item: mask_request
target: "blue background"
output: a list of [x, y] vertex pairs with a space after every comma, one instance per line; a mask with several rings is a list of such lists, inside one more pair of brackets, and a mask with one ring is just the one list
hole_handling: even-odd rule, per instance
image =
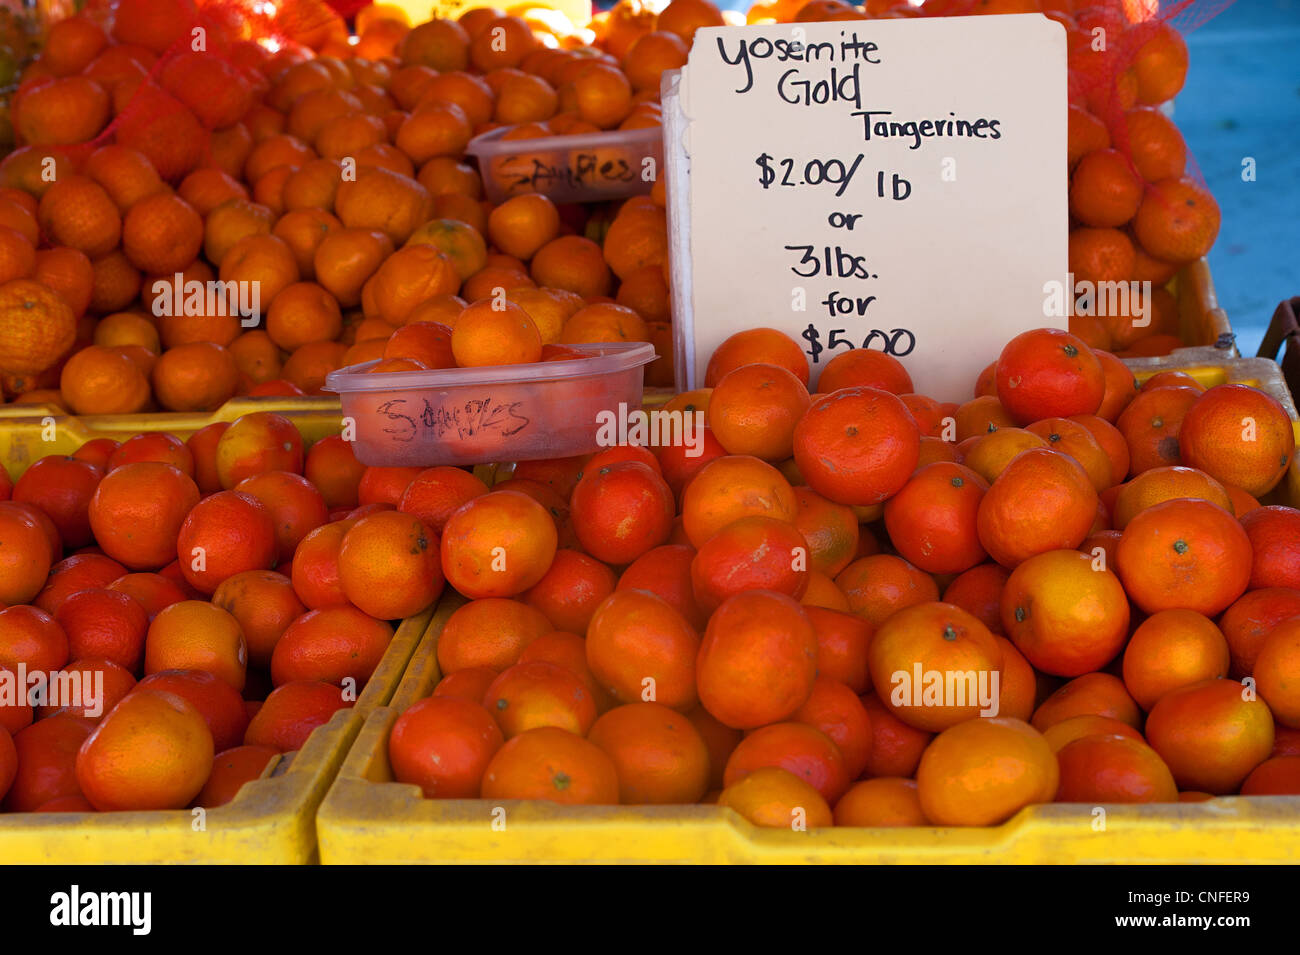
[[[1188, 35], [1190, 67], [1186, 86], [1175, 102], [1174, 117], [1203, 176], [1222, 208], [1222, 230], [1208, 258], [1221, 305], [1227, 312], [1243, 355], [1254, 355], [1274, 309], [1282, 299], [1300, 294], [1300, 0], [1241, 0]], [[1256, 182], [1242, 181], [1242, 158], [1256, 159]]]

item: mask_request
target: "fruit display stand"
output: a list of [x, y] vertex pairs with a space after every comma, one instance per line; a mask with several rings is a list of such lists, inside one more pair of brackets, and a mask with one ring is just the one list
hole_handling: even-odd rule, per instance
[[[97, 439], [191, 435], [265, 411], [284, 416], [258, 450], [277, 459], [294, 450], [295, 426], [309, 444], [328, 436], [346, 460], [322, 455], [317, 482], [309, 465], [277, 468], [263, 458], [252, 475], [280, 487], [285, 475], [315, 486], [323, 505], [335, 469], [358, 486], [355, 500], [332, 495], [323, 512], [337, 525], [337, 552], [320, 560], [320, 576], [335, 578], [353, 623], [365, 616], [384, 632], [365, 643], [364, 672], [353, 641], [336, 671], [318, 663], [312, 671], [337, 707], [343, 667], [354, 666], [364, 685], [351, 708], [301, 722], [298, 735], [259, 754], [263, 770], [250, 769], [223, 792], [225, 804], [186, 792], [163, 798], [147, 788], [152, 776], [207, 768], [192, 745], [175, 760], [160, 746], [136, 742], [127, 707], [118, 739], [83, 744], [72, 766], [83, 794], [76, 806], [107, 811], [53, 814], [67, 803], [31, 802], [39, 811], [0, 815], [0, 860], [16, 862], [147, 863], [619, 862], [860, 863], [1282, 861], [1296, 856], [1300, 798], [1222, 797], [1204, 803], [1110, 806], [1100, 813], [1091, 796], [1060, 792], [1074, 802], [1039, 804], [978, 819], [922, 813], [920, 818], [966, 827], [874, 828], [887, 821], [847, 814], [803, 830], [807, 794], [793, 801], [795, 832], [757, 827], [772, 821], [755, 812], [729, 812], [728, 788], [677, 798], [683, 804], [646, 806], [660, 793], [624, 788], [610, 761], [593, 805], [569, 807], [546, 801], [553, 789], [515, 786], [496, 789], [517, 799], [493, 798], [482, 773], [455, 794], [478, 799], [427, 800], [402, 767], [404, 714], [420, 713], [440, 680], [439, 646], [449, 669], [465, 593], [483, 599], [494, 590], [522, 599], [554, 565], [561, 546], [605, 574], [628, 565], [624, 550], [588, 545], [581, 532], [604, 523], [630, 525], [632, 508], [613, 494], [586, 514], [558, 481], [538, 480], [509, 462], [560, 459], [573, 484], [613, 473], [624, 455], [651, 457], [643, 447], [614, 450], [615, 464], [576, 463], [573, 448], [542, 458], [495, 438], [512, 437], [532, 422], [543, 438], [585, 429], [595, 407], [566, 410], [558, 402], [507, 431], [487, 396], [459, 403], [469, 422], [457, 417], [457, 405], [436, 408], [421, 394], [427, 417], [398, 415], [383, 390], [416, 393], [410, 375], [488, 371], [489, 384], [499, 384], [494, 369], [576, 359], [573, 350], [619, 340], [643, 351], [646, 363], [675, 345], [678, 331], [725, 320], [721, 309], [672, 310], [682, 275], [725, 277], [768, 272], [764, 267], [706, 269], [712, 262], [669, 261], [668, 214], [685, 194], [676, 178], [646, 168], [674, 168], [663, 154], [665, 121], [658, 91], [668, 70], [686, 69], [697, 30], [750, 20], [757, 26], [818, 20], [934, 18], [971, 11], [967, 0], [889, 1], [899, 9], [881, 15], [834, 0], [808, 4], [756, 4], [748, 17], [724, 15], [709, 0], [683, 0], [646, 6], [627, 0], [580, 33], [519, 6], [499, 21], [491, 10], [471, 10], [455, 22], [409, 23], [408, 8], [377, 4], [344, 18], [336, 1], [308, 0], [304, 5], [200, 0], [170, 5], [151, 0], [91, 0], [84, 13], [50, 36], [14, 101], [20, 148], [0, 166], [0, 209], [15, 226], [0, 229], [0, 239], [19, 252], [0, 284], [10, 289], [3, 315], [13, 356], [4, 356], [4, 395], [0, 397], [0, 463], [15, 478], [43, 458], [69, 454]], [[1103, 7], [1048, 15], [1066, 21], [1065, 70], [1070, 87], [1069, 136], [1038, 136], [1039, 143], [1069, 142], [1069, 271], [1085, 283], [1156, 275], [1167, 282], [1150, 328], [1120, 317], [1118, 324], [1090, 324], [1097, 343], [1083, 335], [1065, 351], [1072, 359], [1091, 346], [1117, 351], [1139, 379], [1163, 371], [1182, 370], [1206, 384], [1242, 381], [1274, 394], [1300, 429], [1294, 404], [1267, 363], [1241, 362], [1204, 258], [1218, 229], [1219, 213], [1203, 186], [1187, 177], [1183, 137], [1153, 110], [1179, 91], [1186, 68], [1185, 46], [1177, 29], [1116, 0]], [[208, 568], [209, 542], [237, 536], [260, 500], [236, 510], [190, 505], [176, 541], [168, 531], [153, 548], [157, 561], [124, 564], [177, 569], [185, 580], [202, 573], [218, 588], [234, 576], [235, 561]], [[1055, 244], [986, 241], [980, 246], [990, 258], [978, 284], [994, 284], [999, 312], [1033, 322], [1041, 276], [1061, 274]], [[646, 536], [666, 540], [679, 529], [701, 550], [717, 529], [690, 528], [686, 509], [676, 516], [677, 485], [665, 479], [667, 465], [633, 462], [655, 494]], [[319, 610], [285, 570], [299, 542], [291, 501], [258, 526], [261, 549], [248, 563], [279, 570], [279, 588]], [[110, 536], [142, 536], [167, 494], [136, 493], [137, 508], [104, 509], [88, 540], [115, 561]], [[872, 524], [865, 511], [849, 511], [860, 471], [841, 467], [821, 445], [834, 440], [821, 419], [814, 420], [807, 449], [836, 473], [826, 500], [840, 508], [839, 527]], [[801, 484], [818, 484], [789, 448], [753, 451], [725, 436], [727, 376], [720, 380], [708, 418], [724, 456], [766, 462], [792, 460]], [[635, 369], [637, 391], [616, 403], [620, 420], [629, 407], [655, 407], [671, 400], [672, 358], [667, 353], [647, 370], [653, 387], [641, 391], [641, 366]], [[528, 732], [511, 697], [473, 694], [468, 705], [515, 741]], [[1020, 82], [1020, 90], [1038, 90], [1041, 100], [1017, 99], [1029, 130], [1046, 114], [1063, 121], [1053, 86]], [[858, 439], [868, 456], [893, 437], [911, 441], [913, 420], [923, 432], [919, 413], [899, 399], [892, 431]], [[138, 756], [130, 801], [104, 799], [83, 781], [118, 775]], [[1002, 221], [1007, 194], [1041, 195], [1008, 173], [1020, 167], [1003, 161], [1004, 189], [983, 188], [993, 218]], [[581, 700], [595, 722], [599, 689], [621, 702], [656, 698], [653, 685], [612, 693], [591, 667], [590, 696]], [[480, 550], [491, 555], [492, 571], [509, 575], [507, 584], [480, 589], [465, 566]], [[423, 508], [428, 501], [406, 494], [419, 480], [432, 501], [448, 486], [474, 484], [454, 509]], [[411, 453], [403, 460], [384, 460], [365, 445], [366, 430], [381, 431]], [[1075, 376], [1086, 389], [1128, 385], [1127, 367], [1110, 362], [1105, 380], [1081, 372]], [[1300, 505], [1300, 475], [1295, 463], [1268, 500]], [[196, 317], [218, 318], [213, 292], [239, 288], [238, 305], [220, 312], [217, 331], [196, 328]], [[813, 633], [791, 665], [812, 682], [831, 670], [811, 657]], [[780, 369], [793, 384], [783, 394], [802, 416], [812, 401], [792, 369]], [[570, 798], [583, 796], [580, 775], [552, 770], [550, 784]], [[218, 484], [232, 503], [244, 486], [217, 453]], [[730, 179], [708, 173], [703, 147], [690, 153], [699, 189]], [[723, 559], [742, 565], [757, 551], [744, 540], [726, 538]], [[736, 667], [722, 672], [715, 684], [747, 693], [751, 672]], [[1091, 31], [1112, 29], [1129, 40], [1094, 51], [1086, 41]], [[1141, 165], [1130, 153], [1128, 114], [1140, 110], [1146, 126], [1132, 137], [1143, 150]], [[1060, 199], [1059, 173], [1042, 160], [1041, 194]], [[551, 183], [567, 176], [597, 189], [595, 193], [550, 193]], [[1191, 208], [1180, 242], [1166, 202], [1170, 198]], [[952, 79], [945, 68], [899, 88], [944, 87]], [[1004, 408], [1013, 419], [1028, 418], [1029, 387]], [[228, 642], [241, 674], [246, 673], [252, 642]], [[317, 655], [316, 635], [304, 627], [302, 641], [276, 644]], [[919, 353], [912, 358], [917, 371], [958, 379]], [[760, 719], [724, 719], [705, 704], [709, 717], [729, 727], [772, 725]], [[39, 522], [23, 520], [32, 551], [43, 554]], [[543, 621], [571, 647], [581, 628]], [[272, 661], [271, 683], [278, 689], [298, 681]], [[1270, 404], [1271, 435], [1286, 434], [1287, 418]], [[1024, 202], [1031, 219], [1050, 232], [1042, 203]], [[969, 46], [970, 25], [950, 22], [943, 30]], [[722, 260], [727, 236], [694, 246]], [[222, 677], [192, 655], [179, 660], [216, 681]], [[918, 373], [918, 388], [883, 390], [934, 400]], [[706, 751], [691, 769], [722, 769], [717, 755]], [[242, 714], [260, 713], [256, 683], [248, 691]], [[467, 641], [488, 643], [489, 629], [463, 626]], [[775, 672], [787, 663], [775, 648], [759, 665]], [[338, 386], [348, 374], [379, 373], [351, 389]], [[210, 296], [200, 305], [188, 297], [195, 276]], [[797, 334], [789, 339], [793, 366], [805, 370]], [[173, 276], [174, 300], [147, 278]], [[0, 602], [25, 607], [29, 594], [16, 588]], [[161, 652], [142, 664], [151, 677], [170, 656]], [[162, 713], [157, 739], [181, 737]], [[588, 749], [601, 748], [586, 726], [574, 737]], [[519, 157], [553, 148], [549, 156], [532, 156], [533, 172], [517, 167]], [[997, 677], [1004, 668], [990, 648], [984, 670]], [[964, 241], [977, 232], [957, 221], [947, 231]], [[904, 479], [915, 469], [896, 453], [891, 464]], [[791, 532], [773, 558], [784, 565], [784, 544], [811, 540]], [[762, 116], [736, 124], [770, 135]], [[428, 751], [440, 774], [449, 768], [442, 750]], [[440, 461], [424, 454], [459, 451], [464, 459]], [[891, 496], [886, 491], [855, 503], [869, 508]], [[1054, 467], [1069, 469], [1067, 456], [1047, 450]], [[371, 477], [383, 493], [361, 495], [362, 482]], [[355, 628], [335, 625], [320, 647]], [[1104, 201], [1111, 185], [1120, 185], [1123, 203]], [[1132, 254], [1132, 268], [1118, 268], [1113, 253]], [[857, 437], [856, 411], [848, 411], [845, 432]], [[856, 354], [861, 360], [887, 357], [867, 350], [868, 337]], [[553, 364], [535, 376], [548, 382], [561, 374]], [[726, 635], [737, 619], [722, 617], [714, 630]], [[502, 186], [541, 192], [504, 198]], [[1093, 508], [1075, 509], [1070, 518], [1093, 521]], [[811, 361], [823, 350], [810, 324]], [[1070, 482], [1105, 484], [1082, 470]], [[995, 774], [1005, 770], [1001, 751], [989, 758]], [[879, 274], [847, 276], [836, 253], [838, 278], [879, 278]], [[121, 697], [163, 709], [154, 696]], [[935, 59], [965, 63], [938, 45]], [[765, 314], [756, 307], [731, 309], [739, 317]], [[303, 397], [231, 398], [242, 392]], [[739, 155], [734, 143], [719, 135], [722, 152]], [[185, 625], [170, 626], [182, 641], [194, 638]], [[1040, 743], [1036, 771], [1052, 762]], [[975, 803], [983, 784], [977, 780], [965, 793]], [[41, 466], [28, 473], [27, 486], [38, 486]], [[191, 730], [208, 712], [186, 713]], [[484, 439], [483, 446], [466, 451], [467, 436]], [[453, 467], [474, 464], [474, 481]], [[868, 650], [869, 633], [854, 644], [854, 652]], [[1270, 458], [1270, 487], [1282, 468]], [[746, 359], [735, 371], [771, 363]], [[349, 450], [353, 422], [363, 437]], [[902, 535], [891, 535], [889, 546], [903, 551]], [[850, 727], [856, 749], [865, 726]], [[1004, 295], [1010, 288], [1022, 295], [1008, 306]], [[893, 200], [901, 201], [900, 180], [895, 172]], [[732, 224], [731, 217], [714, 213], [712, 223]], [[1174, 349], [1163, 358], [1128, 358]], [[964, 501], [971, 485], [954, 480]], [[783, 595], [793, 614], [800, 613], [790, 593]], [[508, 534], [518, 548], [495, 546]], [[244, 747], [263, 745], [245, 731]], [[462, 7], [434, 4], [446, 16]], [[1130, 92], [1123, 115], [1110, 115]], [[986, 19], [985, 32], [1008, 29]], [[68, 539], [51, 534], [53, 552]], [[485, 485], [513, 484], [491, 495]], [[57, 267], [76, 261], [69, 278]], [[949, 198], [950, 208], [978, 208]], [[965, 322], [967, 330], [985, 332], [979, 322]], [[1020, 263], [1020, 275], [997, 267]], [[826, 23], [810, 29], [840, 30], [841, 25]], [[68, 647], [71, 664], [86, 658]], [[583, 399], [599, 400], [593, 389], [583, 389]], [[684, 643], [680, 660], [695, 662]], [[776, 409], [782, 399], [755, 402]], [[595, 420], [615, 406], [607, 399]], [[129, 181], [117, 181], [122, 162]], [[935, 309], [936, 320], [957, 327]], [[366, 409], [359, 394], [376, 402]]]
[[[395, 782], [387, 749], [393, 722], [407, 707], [429, 695], [439, 679], [436, 644], [445, 621], [464, 601], [454, 594], [444, 598], [390, 702], [370, 712], [316, 816], [322, 864], [562, 862], [637, 863], [1021, 863], [1260, 863], [1293, 860], [1300, 852], [1300, 797], [1219, 797], [1203, 803], [1106, 806], [1104, 818], [1089, 804], [1054, 804], [1029, 807], [1001, 826], [984, 828], [820, 829], [798, 832], [758, 828], [727, 809], [706, 805], [670, 806], [570, 807], [538, 802], [425, 800], [417, 786]], [[1171, 356], [1128, 360], [1139, 382], [1163, 371], [1183, 371], [1207, 387], [1242, 382], [1267, 392], [1284, 405], [1300, 437], [1300, 418], [1276, 364], [1265, 359], [1220, 359], [1185, 350]], [[1300, 465], [1293, 461], [1284, 482], [1272, 493], [1277, 502], [1300, 507]]]
[[349, 748], [368, 715], [390, 701], [414, 652], [434, 617], [432, 609], [402, 622], [381, 661], [352, 708], [335, 712], [329, 722], [314, 729], [301, 750], [272, 759], [259, 779], [245, 785], [231, 803], [203, 812], [187, 810], [93, 813], [20, 813], [0, 815], [0, 858], [7, 863], [101, 863], [124, 864], [159, 863], [304, 864], [316, 860], [315, 813]]

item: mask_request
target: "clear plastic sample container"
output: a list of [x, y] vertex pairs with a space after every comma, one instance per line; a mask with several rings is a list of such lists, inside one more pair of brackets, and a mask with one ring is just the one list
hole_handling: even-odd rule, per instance
[[662, 172], [663, 154], [662, 127], [657, 127], [504, 141], [508, 128], [494, 129], [471, 140], [465, 152], [477, 157], [487, 197], [493, 204], [521, 194], [540, 193], [558, 203], [595, 202], [648, 193]]
[[325, 390], [340, 394], [344, 423], [355, 422], [354, 452], [361, 463], [371, 466], [457, 466], [574, 456], [597, 451], [605, 416], [632, 413], [642, 408], [644, 366], [656, 358], [653, 346], [647, 343], [603, 343], [566, 346], [591, 357], [516, 365], [367, 374], [377, 360], [343, 368], [327, 375]]

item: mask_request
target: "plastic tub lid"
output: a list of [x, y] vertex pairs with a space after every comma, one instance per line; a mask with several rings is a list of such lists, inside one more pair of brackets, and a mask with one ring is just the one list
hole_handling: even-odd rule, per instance
[[328, 373], [323, 391], [341, 394], [358, 392], [443, 389], [478, 385], [534, 383], [601, 376], [633, 369], [654, 361], [657, 355], [652, 344], [640, 342], [568, 345], [575, 350], [587, 352], [593, 357], [524, 364], [402, 371], [370, 375], [366, 370], [383, 360], [376, 359]]
[[481, 134], [471, 139], [465, 149], [465, 155], [494, 157], [504, 152], [534, 153], [561, 150], [570, 150], [590, 145], [656, 146], [662, 142], [663, 132], [661, 125], [630, 130], [603, 130], [591, 133], [561, 134], [518, 140], [504, 140], [503, 136], [513, 127], [500, 127]]

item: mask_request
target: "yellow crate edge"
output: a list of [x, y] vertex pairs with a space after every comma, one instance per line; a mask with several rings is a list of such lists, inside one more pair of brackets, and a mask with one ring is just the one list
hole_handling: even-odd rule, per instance
[[146, 863], [302, 864], [317, 861], [315, 813], [367, 716], [389, 702], [435, 611], [430, 609], [401, 623], [379, 664], [359, 696], [354, 707], [335, 713], [329, 722], [313, 731], [300, 751], [274, 759], [261, 778], [244, 785], [231, 803], [196, 816], [192, 810], [110, 813], [0, 814], [0, 862], [11, 863], [137, 864]]
[[514, 801], [425, 800], [416, 786], [390, 782], [386, 741], [398, 711], [387, 706], [370, 714], [317, 817], [322, 864], [481, 863], [769, 863], [773, 864], [1048, 863], [1230, 863], [1295, 861], [1298, 798], [1219, 798], [1208, 803], [1105, 807], [1104, 828], [1099, 830], [1092, 805], [1056, 804], [1030, 807], [998, 828], [824, 829], [800, 833], [756, 828], [730, 810], [714, 806], [634, 807], [566, 807]]
[[[233, 421], [243, 415], [258, 411], [268, 411], [283, 415], [295, 424], [307, 445], [342, 430], [341, 406], [336, 398], [236, 398], [209, 414], [170, 413], [79, 417], [60, 413], [55, 409], [35, 409], [30, 406], [5, 406], [0, 409], [0, 461], [13, 479], [17, 479], [26, 468], [42, 457], [53, 454], [70, 455], [90, 440], [106, 437], [121, 441], [144, 432], [164, 431], [183, 439], [212, 423]], [[23, 414], [14, 414], [21, 407]]]

